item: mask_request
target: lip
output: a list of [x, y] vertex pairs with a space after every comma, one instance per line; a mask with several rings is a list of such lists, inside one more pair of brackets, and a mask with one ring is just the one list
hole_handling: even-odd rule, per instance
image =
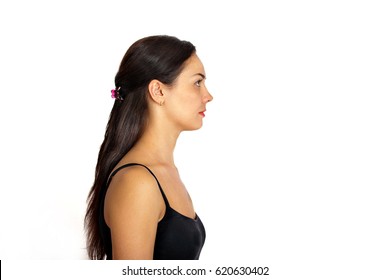
[[198, 113], [203, 117], [205, 117], [205, 114], [206, 110], [202, 111]]

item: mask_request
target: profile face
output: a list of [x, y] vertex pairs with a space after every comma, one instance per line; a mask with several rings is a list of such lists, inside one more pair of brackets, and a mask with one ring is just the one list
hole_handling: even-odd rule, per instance
[[214, 98], [211, 95], [208, 91], [205, 84], [206, 75], [203, 64], [197, 55], [193, 54], [185, 63], [183, 69], [171, 87], [169, 87], [166, 103], [168, 117], [178, 128], [181, 131], [198, 129], [202, 126], [205, 115], [206, 108], [206, 104]]

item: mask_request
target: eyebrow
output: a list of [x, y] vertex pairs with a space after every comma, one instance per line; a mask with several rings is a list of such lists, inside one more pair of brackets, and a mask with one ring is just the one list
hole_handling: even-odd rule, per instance
[[198, 75], [202, 77], [204, 79], [206, 79], [206, 76], [204, 74], [200, 73], [197, 73], [192, 76], [194, 76]]

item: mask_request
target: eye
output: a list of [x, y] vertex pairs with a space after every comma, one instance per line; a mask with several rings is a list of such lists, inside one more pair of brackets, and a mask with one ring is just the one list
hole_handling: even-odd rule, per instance
[[198, 87], [202, 86], [201, 85], [201, 81], [202, 83], [203, 79], [201, 79], [197, 81], [196, 80], [195, 85]]

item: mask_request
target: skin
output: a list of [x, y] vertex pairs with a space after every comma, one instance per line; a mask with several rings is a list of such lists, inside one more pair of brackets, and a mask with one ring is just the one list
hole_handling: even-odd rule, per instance
[[[205, 85], [205, 71], [202, 63], [196, 54], [193, 54], [185, 63], [182, 71], [172, 86], [168, 86], [157, 80], [152, 80], [148, 87], [148, 101], [149, 109], [148, 122], [143, 135], [135, 145], [122, 159], [116, 167], [129, 163], [140, 163], [149, 167], [157, 177], [172, 208], [183, 215], [193, 219], [196, 215], [191, 199], [181, 179], [174, 162], [174, 150], [178, 137], [182, 131], [199, 129], [202, 125], [204, 115], [200, 113], [205, 111], [207, 103], [213, 99]], [[111, 230], [113, 259], [153, 259], [153, 250], [158, 223], [164, 216], [166, 209], [164, 201], [156, 181], [146, 169], [140, 166], [135, 166], [123, 169], [114, 176], [108, 189], [105, 201], [105, 220]]]

